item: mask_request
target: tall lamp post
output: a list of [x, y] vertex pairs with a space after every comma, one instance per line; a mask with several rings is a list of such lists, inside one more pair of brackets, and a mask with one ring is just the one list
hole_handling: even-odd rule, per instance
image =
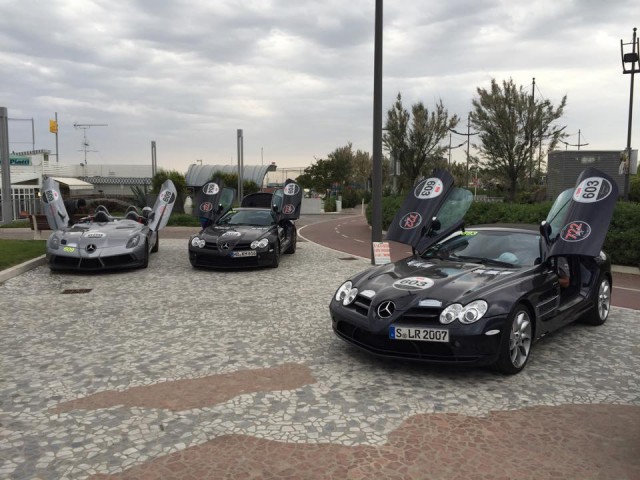
[[[631, 74], [629, 107], [628, 126], [626, 152], [626, 165], [624, 187], [624, 196], [625, 202], [629, 200], [630, 173], [631, 167], [631, 142], [632, 124], [633, 104], [634, 82], [634, 77], [635, 73], [640, 73], [640, 65], [639, 58], [640, 46], [636, 34], [636, 28], [633, 28], [633, 38], [631, 43], [624, 43], [621, 39], [621, 53], [623, 70], [623, 74]], [[631, 44], [631, 51], [626, 53], [624, 48], [628, 49]], [[627, 69], [627, 64], [631, 65]]]

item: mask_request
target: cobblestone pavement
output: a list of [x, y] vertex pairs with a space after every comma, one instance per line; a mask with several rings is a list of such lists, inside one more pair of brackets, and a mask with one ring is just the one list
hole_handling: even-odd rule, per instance
[[211, 479], [270, 478], [345, 479], [385, 478], [456, 479], [640, 479], [640, 312], [615, 307], [604, 327], [570, 326], [536, 344], [531, 361], [523, 373], [508, 378], [484, 369], [456, 369], [377, 359], [341, 342], [332, 334], [328, 312], [329, 298], [344, 278], [369, 266], [368, 262], [301, 241], [295, 255], [284, 255], [278, 269], [224, 272], [193, 270], [187, 259], [186, 241], [165, 238], [146, 270], [95, 275], [50, 273], [47, 267], [40, 267], [0, 284], [0, 478], [21, 479], [148, 478]]

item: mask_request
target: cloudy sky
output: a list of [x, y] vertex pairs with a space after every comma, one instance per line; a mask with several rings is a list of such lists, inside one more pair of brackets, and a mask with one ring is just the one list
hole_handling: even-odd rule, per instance
[[[55, 136], [49, 132], [49, 120], [58, 114], [60, 164], [77, 164], [84, 161], [83, 132], [73, 124], [107, 124], [85, 130], [89, 144], [86, 156], [89, 164], [150, 164], [150, 142], [156, 140], [159, 166], [183, 171], [198, 159], [211, 164], [236, 164], [236, 129], [244, 130], [245, 165], [275, 162], [280, 168], [304, 167], [350, 141], [355, 148], [372, 152], [374, 0], [46, 0], [0, 0], [0, 106], [8, 107], [11, 152], [32, 149], [31, 122], [19, 119], [34, 119], [36, 148], [55, 150]], [[457, 130], [466, 130], [466, 117], [478, 87], [488, 88], [493, 77], [500, 81], [510, 78], [530, 91], [535, 76], [537, 95], [557, 104], [565, 93], [569, 99], [562, 123], [566, 125], [570, 143], [589, 143], [582, 149], [623, 149], [626, 145], [630, 76], [621, 74], [620, 39], [630, 43], [634, 21], [640, 24], [636, 0], [563, 0], [397, 0], [384, 2], [384, 112], [400, 91], [406, 107], [421, 100], [429, 109], [441, 98], [448, 110], [464, 119]], [[640, 105], [636, 104], [634, 142], [640, 144]], [[453, 151], [453, 159], [464, 159], [463, 147]], [[453, 146], [465, 140], [454, 135]]]

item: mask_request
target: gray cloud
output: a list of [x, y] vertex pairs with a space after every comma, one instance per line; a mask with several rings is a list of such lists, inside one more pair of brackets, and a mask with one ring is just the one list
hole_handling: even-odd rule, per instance
[[[262, 147], [267, 160], [283, 166], [304, 166], [351, 140], [357, 149], [372, 150], [373, 31], [374, 1], [246, 1], [70, 1], [0, 0], [0, 63], [3, 73], [0, 83], [0, 105], [7, 107], [12, 118], [34, 118], [36, 125], [36, 147], [54, 149], [54, 136], [48, 133], [48, 120], [58, 111], [61, 162], [76, 163], [82, 160], [82, 132], [73, 128], [74, 122], [109, 124], [88, 131], [94, 163], [149, 163], [150, 140], [157, 141], [160, 166], [182, 170], [198, 158], [210, 163], [235, 162], [235, 129], [244, 128], [246, 163], [259, 163]], [[635, 5], [630, 1], [469, 1], [427, 2], [404, 0], [386, 3], [384, 14], [384, 110], [389, 108], [396, 94], [401, 91], [406, 105], [422, 100], [429, 107], [441, 98], [449, 110], [465, 119], [477, 87], [488, 87], [490, 80], [511, 78], [528, 89], [536, 76], [537, 94], [556, 102], [567, 93], [569, 102], [564, 120], [570, 133], [581, 133], [595, 149], [615, 149], [625, 147], [629, 78], [620, 73], [619, 39], [631, 40], [631, 26], [626, 18]], [[30, 148], [31, 132], [26, 122], [11, 122], [10, 129], [11, 150]]]

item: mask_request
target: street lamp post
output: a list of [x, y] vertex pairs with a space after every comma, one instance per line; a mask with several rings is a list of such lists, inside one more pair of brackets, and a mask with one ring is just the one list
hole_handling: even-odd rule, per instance
[[[634, 82], [634, 74], [640, 72], [640, 67], [639, 56], [640, 48], [636, 33], [637, 28], [633, 28], [633, 38], [631, 43], [624, 43], [621, 39], [621, 53], [623, 70], [623, 74], [631, 74], [629, 108], [626, 153], [626, 165], [624, 187], [624, 196], [625, 202], [629, 200], [630, 173], [631, 165], [631, 142], [632, 124], [633, 104]], [[631, 52], [625, 53], [625, 46], [631, 45]], [[627, 64], [630, 64], [630, 68], [627, 69]]]

